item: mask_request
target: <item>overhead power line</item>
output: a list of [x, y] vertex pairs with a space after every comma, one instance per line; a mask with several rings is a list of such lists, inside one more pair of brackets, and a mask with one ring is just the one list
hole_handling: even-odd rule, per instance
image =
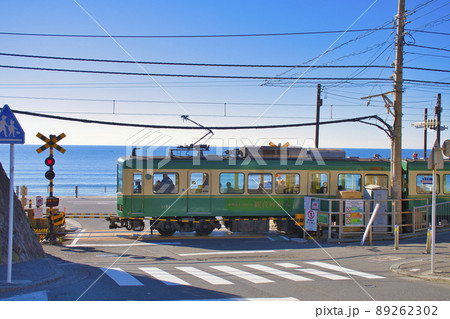
[[[127, 60], [105, 59], [83, 58], [71, 57], [49, 56], [22, 54], [0, 52], [0, 56], [5, 56], [27, 58], [58, 60], [70, 61], [89, 62], [108, 63], [131, 64], [167, 65], [176, 66], [214, 67], [231, 67], [254, 68], [303, 68], [320, 69], [357, 68], [394, 68], [390, 66], [376, 65], [290, 65], [268, 64], [234, 64], [212, 63], [199, 63], [177, 62], [146, 61], [135, 61]], [[450, 70], [435, 69], [431, 68], [411, 67], [403, 67], [407, 69], [438, 72], [450, 72]]]
[[350, 65], [334, 66], [330, 65], [322, 66], [292, 65], [272, 64], [234, 64], [212, 63], [199, 63], [177, 62], [144, 61], [119, 60], [113, 59], [104, 59], [84, 58], [68, 57], [50, 56], [34, 55], [24, 54], [8, 53], [0, 52], [0, 56], [20, 57], [27, 58], [47, 59], [71, 61], [88, 62], [110, 63], [133, 64], [140, 64], [163, 65], [186, 66], [218, 67], [237, 67], [260, 68], [333, 68], [357, 68], [362, 67], [381, 68], [384, 66], [366, 66]]
[[[225, 75], [210, 75], [188, 74], [169, 74], [155, 73], [133, 72], [106, 71], [92, 70], [68, 69], [60, 69], [36, 67], [15, 66], [7, 65], [0, 65], [0, 68], [27, 70], [44, 71], [61, 72], [76, 73], [93, 74], [114, 75], [137, 76], [168, 77], [193, 78], [227, 79], [263, 80], [279, 80], [326, 81], [369, 81], [388, 82], [392, 81], [391, 79], [381, 78], [373, 78], [369, 77], [361, 78], [337, 77], [282, 77], [260, 76], [247, 76]], [[405, 79], [405, 82], [429, 84], [450, 85], [450, 82], [427, 81], [423, 80]]]
[[434, 47], [420, 45], [414, 44], [410, 44], [406, 43], [406, 45], [414, 47], [423, 48], [427, 49], [438, 50], [443, 51], [450, 52], [450, 49]]
[[[33, 37], [78, 38], [119, 38], [142, 39], [176, 38], [217, 38], [250, 37], [263, 37], [286, 36], [318, 35], [327, 34], [343, 33], [344, 32], [349, 33], [373, 31], [387, 31], [385, 30], [393, 31], [389, 26], [384, 28], [374, 28], [350, 30], [331, 30], [317, 31], [295, 32], [269, 33], [259, 33], [237, 34], [220, 34], [180, 35], [110, 35], [76, 34], [62, 34], [40, 33], [12, 32], [0, 32], [0, 35], [7, 36], [24, 36]], [[440, 35], [450, 35], [450, 33], [431, 31], [407, 29], [404, 31], [415, 32], [419, 32]]]
[[450, 36], [450, 33], [443, 32], [431, 31], [423, 30], [405, 29], [405, 31], [412, 32], [424, 33], [428, 34], [441, 35]]
[[[225, 79], [235, 79], [258, 80], [266, 80], [270, 79], [275, 80], [300, 80], [296, 77], [284, 77], [262, 76], [247, 76], [225, 75], [211, 75], [189, 74], [170, 74], [156, 73], [134, 72], [105, 71], [95, 70], [67, 69], [35, 67], [4, 65], [0, 65], [0, 68], [15, 69], [25, 70], [48, 71], [58, 72], [79, 73], [95, 74], [114, 75], [139, 76], [166, 77], [196, 78]], [[302, 77], [301, 80], [328, 81], [338, 81], [347, 80], [350, 78], [330, 77], [324, 77], [320, 78], [316, 77]], [[354, 78], [355, 81], [370, 81], [374, 80], [383, 81], [392, 81], [389, 79], [367, 78]]]
[[392, 28], [380, 28], [372, 29], [369, 29], [343, 30], [308, 31], [306, 32], [294, 32], [272, 33], [259, 33], [237, 34], [215, 34], [183, 35], [111, 35], [73, 34], [61, 34], [39, 33], [4, 32], [0, 32], [0, 35], [11, 36], [20, 36], [43, 37], [52, 37], [75, 38], [129, 38], [133, 39], [170, 38], [218, 38], [241, 37], [259, 37], [282, 36], [314, 35], [340, 33], [347, 32], [364, 32], [376, 30], [392, 30]]

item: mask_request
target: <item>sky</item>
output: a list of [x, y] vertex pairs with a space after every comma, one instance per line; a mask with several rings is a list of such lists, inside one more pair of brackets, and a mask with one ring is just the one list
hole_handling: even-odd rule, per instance
[[[315, 122], [316, 113], [317, 83], [322, 85], [323, 105], [320, 110], [321, 121], [378, 115], [392, 125], [394, 119], [388, 112], [381, 97], [374, 97], [368, 105], [361, 97], [392, 91], [395, 56], [395, 37], [394, 18], [397, 12], [397, 0], [219, 1], [144, 1], [88, 0], [22, 1], [2, 0], [0, 4], [0, 105], [8, 104], [11, 109], [53, 115], [113, 122], [178, 126], [193, 126], [180, 117], [185, 115], [204, 126], [230, 126], [305, 123]], [[411, 123], [422, 121], [425, 107], [432, 118], [438, 92], [442, 94], [443, 124], [449, 126], [448, 106], [450, 74], [450, 39], [449, 26], [450, 2], [441, 0], [406, 0], [407, 26], [404, 66], [434, 69], [438, 71], [404, 69], [404, 79], [434, 82], [405, 82], [403, 98], [403, 148], [423, 148], [423, 130], [411, 127]], [[172, 145], [193, 143], [207, 132], [199, 130], [147, 129], [79, 123], [15, 114], [25, 132], [27, 144], [42, 144], [35, 134], [67, 134], [59, 145]], [[235, 145], [267, 145], [269, 141], [301, 146], [314, 146], [315, 126], [283, 129], [214, 131], [214, 137], [201, 142], [220, 146]], [[320, 147], [345, 148], [390, 148], [390, 138], [377, 127], [356, 123], [320, 126]], [[294, 80], [278, 80], [161, 76], [151, 76], [147, 74], [265, 77], [286, 77]], [[36, 58], [35, 56], [133, 61], [138, 63], [107, 63]], [[207, 64], [233, 64], [241, 67], [143, 64], [138, 61]], [[145, 75], [102, 74], [52, 71], [47, 69], [103, 71], [138, 73]], [[436, 137], [433, 130], [428, 135], [429, 148]], [[42, 68], [47, 70], [16, 69], [12, 66]], [[273, 65], [282, 67], [245, 67], [241, 65]], [[345, 78], [349, 81], [327, 81], [322, 78]], [[146, 35], [158, 38], [116, 37]], [[35, 57], [19, 57], [4, 54], [30, 55]], [[324, 68], [324, 66], [348, 66], [344, 68]], [[441, 139], [446, 139], [448, 132], [444, 131]], [[104, 36], [100, 37], [83, 37], [79, 35]]]

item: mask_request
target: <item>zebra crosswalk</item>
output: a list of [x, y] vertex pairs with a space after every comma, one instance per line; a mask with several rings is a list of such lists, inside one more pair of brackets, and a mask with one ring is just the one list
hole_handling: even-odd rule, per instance
[[[192, 266], [173, 266], [169, 268], [162, 269], [159, 267], [138, 267], [139, 275], [139, 280], [125, 270], [116, 267], [112, 268], [100, 268], [104, 273], [119, 286], [143, 286], [142, 280], [142, 273], [168, 286], [191, 286], [193, 279], [198, 279], [212, 285], [234, 285], [242, 281], [257, 284], [264, 284], [273, 283], [279, 280], [298, 282], [309, 282], [320, 279], [325, 279], [333, 281], [338, 280], [349, 280], [353, 277], [358, 277], [368, 279], [382, 279], [386, 277], [343, 267], [338, 265], [321, 262], [304, 262], [306, 264], [320, 268], [305, 268], [301, 265], [290, 263], [258, 264], [258, 263], [238, 265], [202, 265], [194, 267]], [[136, 269], [133, 269], [133, 274], [136, 274]]]
[[217, 270], [222, 271], [226, 273], [254, 283], [269, 283], [274, 282], [271, 280], [263, 277], [249, 272], [245, 271], [229, 266], [210, 266], [213, 268]]

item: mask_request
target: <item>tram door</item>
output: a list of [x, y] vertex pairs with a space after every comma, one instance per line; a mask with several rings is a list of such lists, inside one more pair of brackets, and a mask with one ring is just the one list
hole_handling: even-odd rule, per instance
[[132, 207], [132, 213], [143, 213], [143, 194], [144, 192], [143, 187], [142, 172], [137, 172], [133, 173], [133, 184]]
[[189, 171], [187, 176], [188, 180], [187, 184], [189, 188], [188, 194], [187, 207], [187, 214], [192, 213], [211, 214], [211, 197], [210, 178], [211, 176], [210, 171], [200, 170], [194, 171]]

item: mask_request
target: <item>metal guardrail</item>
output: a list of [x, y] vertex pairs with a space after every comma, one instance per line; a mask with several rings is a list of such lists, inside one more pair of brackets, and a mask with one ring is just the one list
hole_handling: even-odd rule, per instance
[[[383, 208], [378, 211], [376, 222], [371, 226], [374, 234], [393, 234], [394, 230], [395, 220], [393, 210], [392, 200], [378, 200], [356, 199], [337, 199], [313, 198], [311, 199], [319, 201], [318, 216], [319, 214], [318, 226], [322, 232], [326, 227], [328, 231], [328, 239], [331, 239], [333, 234], [336, 234], [340, 240], [343, 236], [363, 236], [363, 234], [377, 203], [379, 203]], [[351, 213], [345, 211], [345, 202], [357, 200], [363, 202], [363, 207], [362, 211], [359, 211], [361, 223], [348, 222], [350, 218], [347, 214]]]
[[[432, 204], [427, 205], [419, 206], [413, 208], [414, 214], [414, 231], [420, 230], [424, 230], [429, 228], [431, 224], [431, 218]], [[450, 221], [450, 202], [445, 202], [441, 203], [436, 203], [436, 225], [441, 226], [448, 225]]]
[[[410, 207], [404, 211], [394, 214], [394, 199], [384, 200], [362, 199], [358, 200], [363, 201], [362, 220], [360, 224], [347, 223], [345, 207], [345, 202], [353, 199], [329, 199], [316, 197], [311, 199], [318, 201], [318, 208], [319, 221], [318, 219], [319, 233], [326, 229], [328, 232], [327, 236], [330, 240], [334, 234], [340, 239], [345, 236], [363, 236], [363, 234], [377, 203], [380, 203], [383, 208], [377, 214], [376, 222], [371, 227], [374, 234], [385, 234], [394, 235], [395, 225], [398, 225], [404, 231], [411, 232], [427, 229], [431, 221], [431, 205], [420, 206], [414, 207], [415, 203], [429, 202], [426, 198], [422, 199], [402, 199], [403, 207]], [[438, 204], [437, 213], [438, 218], [437, 225], [446, 225], [450, 220], [450, 202]], [[400, 215], [411, 215], [411, 217], [401, 218], [410, 221], [406, 223], [398, 220]]]

